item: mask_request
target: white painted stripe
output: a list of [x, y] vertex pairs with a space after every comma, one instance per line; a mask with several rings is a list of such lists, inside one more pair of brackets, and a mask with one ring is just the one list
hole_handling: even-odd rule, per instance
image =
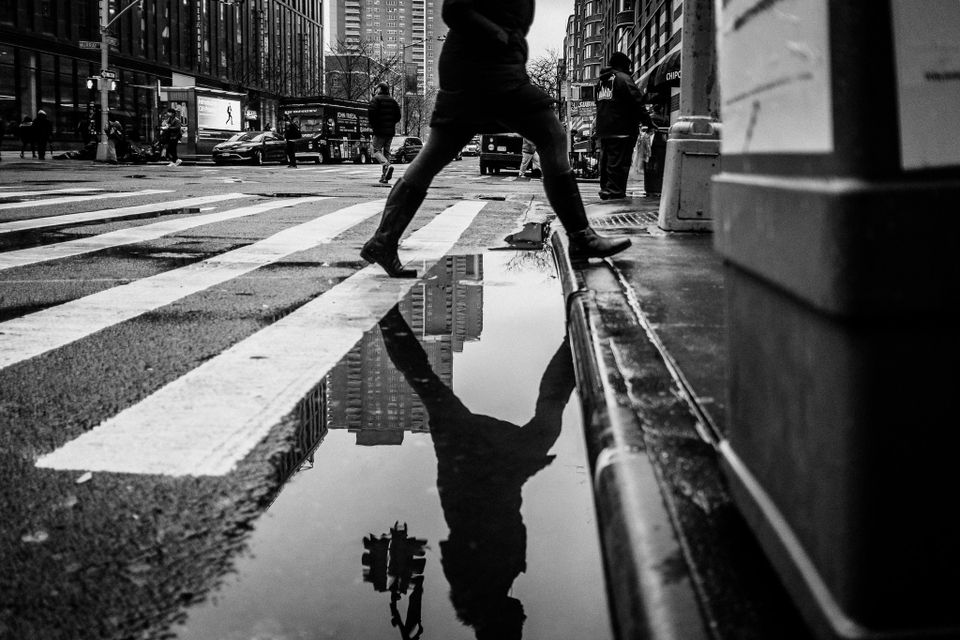
[[95, 200], [134, 197], [134, 196], [151, 195], [173, 192], [170, 190], [164, 190], [149, 189], [133, 192], [124, 192], [63, 197], [28, 201], [24, 202], [8, 203], [0, 204], [0, 210], [15, 209], [78, 202], [85, 202]]
[[[152, 395], [37, 461], [37, 466], [45, 468], [174, 475], [223, 475], [231, 471], [272, 429], [293, 412], [297, 404], [392, 306], [402, 299], [419, 280], [388, 278], [377, 265], [366, 267], [317, 298], [164, 387]], [[403, 255], [426, 271], [444, 256], [471, 223], [485, 203], [463, 202], [453, 205], [404, 242]]]
[[[0, 323], [0, 369], [7, 367], [83, 338], [116, 324], [131, 319], [279, 260], [286, 256], [330, 241], [338, 234], [381, 211], [385, 200], [381, 200], [352, 206], [284, 230], [266, 239], [203, 261], [119, 286], [18, 318]], [[297, 204], [305, 204], [325, 199], [317, 197], [299, 200]]]
[[[269, 201], [245, 207], [189, 217], [179, 218], [131, 228], [125, 228], [88, 238], [81, 238], [60, 243], [13, 251], [0, 254], [0, 270], [71, 257], [101, 250], [150, 240], [200, 226], [257, 214], [277, 208], [296, 205], [301, 199]], [[244, 197], [243, 194], [226, 194], [219, 196], [209, 196], [165, 203], [166, 207], [184, 208], [196, 206], [201, 201], [207, 201], [211, 198], [221, 199]]]
[[347, 171], [344, 175], [373, 175], [375, 172], [372, 169], [368, 170], [357, 170]]
[[[87, 193], [100, 191], [104, 190], [100, 188], [82, 187], [76, 188], [69, 188], [39, 191], [35, 190], [29, 191], [24, 191], [0, 192], [0, 198], [39, 196], [62, 193]], [[13, 187], [4, 187], [8, 189]]]
[[128, 217], [168, 210], [194, 207], [198, 205], [245, 197], [239, 193], [230, 193], [210, 196], [206, 196], [177, 201], [169, 201], [124, 207], [29, 219], [0, 223], [0, 234], [31, 230], [86, 222], [106, 220], [122, 217]]

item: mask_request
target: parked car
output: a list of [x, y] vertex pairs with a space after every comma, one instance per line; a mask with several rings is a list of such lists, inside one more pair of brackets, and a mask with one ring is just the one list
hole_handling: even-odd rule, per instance
[[273, 131], [255, 131], [236, 134], [224, 142], [216, 145], [212, 151], [212, 158], [215, 163], [220, 164], [231, 162], [249, 162], [255, 165], [261, 165], [265, 162], [273, 161], [286, 162], [285, 140]]
[[480, 153], [480, 141], [471, 141], [464, 146], [461, 152], [461, 156], [478, 156]]
[[522, 160], [522, 137], [514, 133], [495, 133], [493, 134], [482, 134], [481, 139], [481, 144], [479, 165], [481, 175], [498, 173], [503, 169], [514, 169], [519, 171]]
[[419, 153], [423, 146], [422, 140], [417, 137], [404, 137], [399, 140], [399, 145], [392, 151], [392, 162], [398, 163], [410, 162]]

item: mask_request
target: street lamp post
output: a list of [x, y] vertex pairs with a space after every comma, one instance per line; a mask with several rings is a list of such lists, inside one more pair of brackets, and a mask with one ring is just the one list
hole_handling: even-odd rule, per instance
[[112, 81], [116, 79], [116, 74], [109, 67], [109, 46], [110, 42], [109, 27], [126, 12], [135, 6], [142, 7], [143, 0], [132, 2], [110, 19], [109, 14], [109, 0], [100, 0], [99, 4], [100, 12], [100, 36], [101, 66], [99, 82], [101, 114], [100, 121], [100, 137], [97, 149], [96, 160], [100, 162], [105, 162], [110, 160], [108, 136], [109, 114], [109, 93]]

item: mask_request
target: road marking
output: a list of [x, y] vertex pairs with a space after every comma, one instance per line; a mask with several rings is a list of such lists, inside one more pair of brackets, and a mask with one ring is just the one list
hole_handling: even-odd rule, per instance
[[371, 169], [369, 170], [354, 170], [345, 172], [345, 175], [369, 175], [373, 174], [373, 170]]
[[161, 211], [194, 207], [198, 205], [243, 197], [239, 192], [218, 195], [198, 197], [179, 201], [170, 201], [124, 207], [29, 219], [0, 223], [0, 234], [18, 232], [73, 224], [78, 223], [103, 221], [115, 218], [128, 217]]
[[[26, 197], [31, 196], [38, 196], [62, 193], [87, 193], [100, 191], [104, 190], [100, 188], [82, 187], [70, 188], [39, 191], [35, 190], [29, 191], [14, 191], [10, 192], [6, 191], [0, 192], [0, 198]], [[11, 187], [3, 187], [6, 188], [13, 188]]]
[[76, 202], [84, 202], [95, 200], [131, 197], [145, 195], [152, 195], [173, 192], [170, 190], [147, 189], [139, 191], [85, 195], [34, 200], [24, 202], [8, 203], [0, 204], [0, 210], [3, 210], [71, 203]]
[[[87, 238], [80, 238], [60, 243], [0, 253], [0, 270], [29, 265], [52, 260], [66, 258], [124, 245], [146, 241], [199, 226], [256, 214], [276, 208], [295, 205], [300, 199], [270, 201], [244, 207], [207, 214], [162, 221], [137, 227], [126, 228]], [[144, 206], [146, 212], [171, 208], [189, 208], [208, 202], [246, 197], [243, 193], [230, 193], [214, 196], [208, 196]]]
[[[392, 306], [401, 300], [420, 280], [388, 278], [377, 265], [366, 267], [307, 304], [237, 344], [144, 399], [37, 461], [36, 466], [46, 468], [180, 476], [226, 475], [274, 428], [290, 416], [300, 401]], [[410, 237], [402, 246], [402, 254], [425, 272], [448, 252], [486, 203], [464, 201], [451, 206]]]
[[[347, 207], [287, 229], [255, 243], [199, 262], [106, 290], [14, 319], [0, 323], [0, 369], [10, 366], [73, 342], [110, 327], [280, 260], [289, 255], [330, 241], [345, 230], [382, 211], [385, 199]], [[298, 199], [298, 205], [327, 199], [322, 197]]]

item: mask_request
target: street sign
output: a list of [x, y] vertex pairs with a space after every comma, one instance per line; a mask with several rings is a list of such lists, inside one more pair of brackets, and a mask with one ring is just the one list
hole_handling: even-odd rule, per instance
[[103, 79], [116, 79], [117, 75], [116, 71], [107, 69], [102, 69], [100, 75]]
[[106, 38], [105, 39], [109, 46], [114, 47], [118, 47], [119, 45], [119, 41], [117, 37], [111, 36], [106, 36]]
[[97, 41], [86, 41], [82, 40], [78, 42], [81, 49], [101, 49], [101, 42]]

